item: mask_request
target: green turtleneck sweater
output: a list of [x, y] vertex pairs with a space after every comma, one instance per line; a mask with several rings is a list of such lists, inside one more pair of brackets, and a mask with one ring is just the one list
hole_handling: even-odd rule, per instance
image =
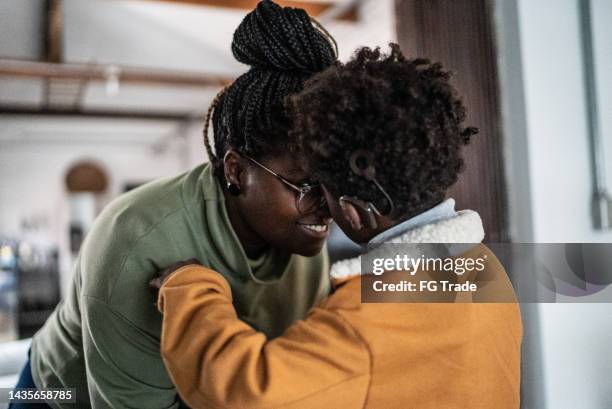
[[[156, 309], [154, 296], [150, 293], [148, 283], [161, 269], [176, 262], [195, 257], [205, 265], [221, 273], [231, 283], [235, 306], [240, 317], [270, 337], [278, 336], [295, 320], [303, 318], [310, 307], [326, 296], [329, 289], [327, 252], [311, 258], [285, 254], [272, 250], [257, 260], [248, 259], [229, 221], [222, 192], [212, 173], [210, 165], [203, 165], [178, 177], [156, 181], [123, 195], [108, 206], [98, 218], [84, 243], [74, 268], [72, 285], [68, 295], [33, 339], [31, 358], [33, 377], [38, 388], [77, 388], [77, 408], [178, 408], [178, 398], [160, 355], [161, 314]], [[65, 406], [50, 402], [57, 409]]]

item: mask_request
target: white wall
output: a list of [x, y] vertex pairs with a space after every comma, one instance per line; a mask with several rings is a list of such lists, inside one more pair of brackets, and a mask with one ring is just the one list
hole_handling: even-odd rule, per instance
[[[600, 232], [593, 229], [591, 215], [592, 181], [587, 124], [582, 53], [577, 0], [546, 0], [528, 1], [520, 0], [519, 5], [527, 113], [530, 134], [529, 145], [529, 157], [532, 168], [532, 186], [535, 235], [538, 241], [609, 242], [612, 238], [612, 231]], [[612, 21], [609, 16], [609, 27]]]
[[356, 23], [350, 23], [339, 21], [324, 22], [325, 27], [327, 28], [337, 41], [339, 46], [340, 60], [345, 61], [349, 59], [357, 48], [365, 46], [373, 48], [379, 46], [384, 50], [388, 50], [388, 42], [397, 42], [397, 36], [395, 22], [394, 0], [364, 0], [361, 4], [359, 10], [359, 21]]
[[[594, 230], [592, 223], [591, 207], [592, 190], [586, 100], [578, 0], [499, 0], [497, 4], [498, 18], [501, 86], [504, 114], [511, 210], [514, 238], [519, 241], [550, 242], [611, 242], [612, 232]], [[612, 406], [612, 307], [608, 304], [542, 304], [522, 306], [528, 310], [525, 341], [531, 354], [525, 357], [526, 375], [531, 382], [524, 384], [528, 397], [525, 407], [536, 409], [600, 409]], [[609, 132], [611, 117], [610, 90], [612, 67], [612, 8], [608, 0], [592, 0], [595, 18], [595, 35], [600, 102], [608, 105], [600, 108], [600, 120], [605, 124], [606, 154], [612, 160], [612, 136]], [[608, 298], [612, 298], [612, 291], [607, 289]]]
[[[166, 121], [80, 119], [63, 117], [22, 117], [2, 115], [0, 119], [0, 173], [2, 177], [0, 185], [0, 236], [24, 239], [43, 244], [59, 244], [61, 260], [62, 288], [65, 289], [69, 278], [70, 260], [68, 242], [69, 202], [64, 182], [65, 175], [71, 165], [80, 160], [92, 160], [100, 164], [107, 172], [110, 184], [107, 195], [101, 198], [102, 205], [120, 194], [126, 183], [145, 182], [161, 177], [175, 175], [190, 168], [204, 159], [203, 151], [191, 149], [199, 135], [199, 124], [181, 123]], [[34, 227], [24, 227], [25, 223]]]
[[43, 0], [2, 0], [0, 3], [0, 55], [6, 57], [29, 59], [35, 60], [41, 58], [43, 51], [42, 29], [44, 5]]
[[[224, 74], [240, 74], [246, 67], [234, 60], [231, 51], [231, 42], [234, 31], [247, 11], [150, 1], [110, 2], [103, 0], [64, 0], [66, 30], [64, 40], [66, 44], [65, 53], [66, 60], [72, 62], [92, 62], [186, 70]], [[385, 46], [396, 39], [393, 0], [363, 0], [359, 10], [360, 19], [356, 22], [324, 21], [324, 25], [338, 41], [341, 59], [346, 60], [358, 46]]]
[[65, 22], [64, 40], [66, 61], [88, 63], [92, 62], [144, 67], [170, 69], [222, 74], [242, 72], [242, 65], [233, 59], [230, 49], [233, 32], [245, 14], [241, 11], [164, 2], [139, 1], [111, 2], [104, 0], [67, 0], [63, 2]]

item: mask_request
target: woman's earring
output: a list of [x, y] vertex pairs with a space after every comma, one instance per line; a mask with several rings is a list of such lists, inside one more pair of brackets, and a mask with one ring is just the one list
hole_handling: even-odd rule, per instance
[[234, 195], [232, 196], [237, 196], [241, 194], [241, 188], [236, 184], [228, 182], [227, 184], [227, 188], [230, 194]]

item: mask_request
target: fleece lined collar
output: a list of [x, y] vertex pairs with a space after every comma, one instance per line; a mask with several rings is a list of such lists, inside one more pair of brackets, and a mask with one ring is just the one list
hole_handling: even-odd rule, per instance
[[449, 198], [428, 210], [390, 228], [382, 232], [370, 240], [366, 246], [387, 243], [394, 238], [400, 236], [406, 232], [428, 224], [431, 224], [442, 220], [449, 219], [456, 216], [457, 214], [455, 210], [455, 199]]
[[[485, 235], [481, 219], [478, 213], [470, 210], [458, 211], [455, 217], [424, 225], [408, 231], [401, 235], [385, 242], [387, 243], [406, 243], [410, 244], [429, 243], [457, 243], [476, 244], [482, 242]], [[353, 258], [339, 261], [333, 264], [330, 273], [332, 279], [341, 279], [361, 274], [361, 256]], [[461, 247], [462, 252], [466, 250], [466, 247]], [[380, 251], [378, 248], [369, 251]]]

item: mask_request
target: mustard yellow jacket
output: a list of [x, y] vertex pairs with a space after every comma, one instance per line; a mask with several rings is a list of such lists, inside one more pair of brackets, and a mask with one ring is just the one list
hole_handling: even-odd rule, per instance
[[[305, 320], [296, 321], [281, 337], [270, 340], [236, 317], [229, 285], [222, 276], [211, 270], [197, 265], [189, 265], [179, 269], [166, 280], [159, 293], [158, 306], [164, 316], [161, 341], [162, 355], [170, 375], [183, 399], [193, 408], [288, 409], [341, 409], [364, 408], [386, 409], [519, 408], [521, 324], [520, 312], [517, 303], [393, 303], [371, 304], [361, 303], [360, 278], [353, 277], [336, 283], [336, 291], [319, 306], [311, 310]], [[486, 275], [499, 288], [492, 290], [513, 293], [505, 272], [493, 254], [481, 244], [472, 251], [490, 254]]]

